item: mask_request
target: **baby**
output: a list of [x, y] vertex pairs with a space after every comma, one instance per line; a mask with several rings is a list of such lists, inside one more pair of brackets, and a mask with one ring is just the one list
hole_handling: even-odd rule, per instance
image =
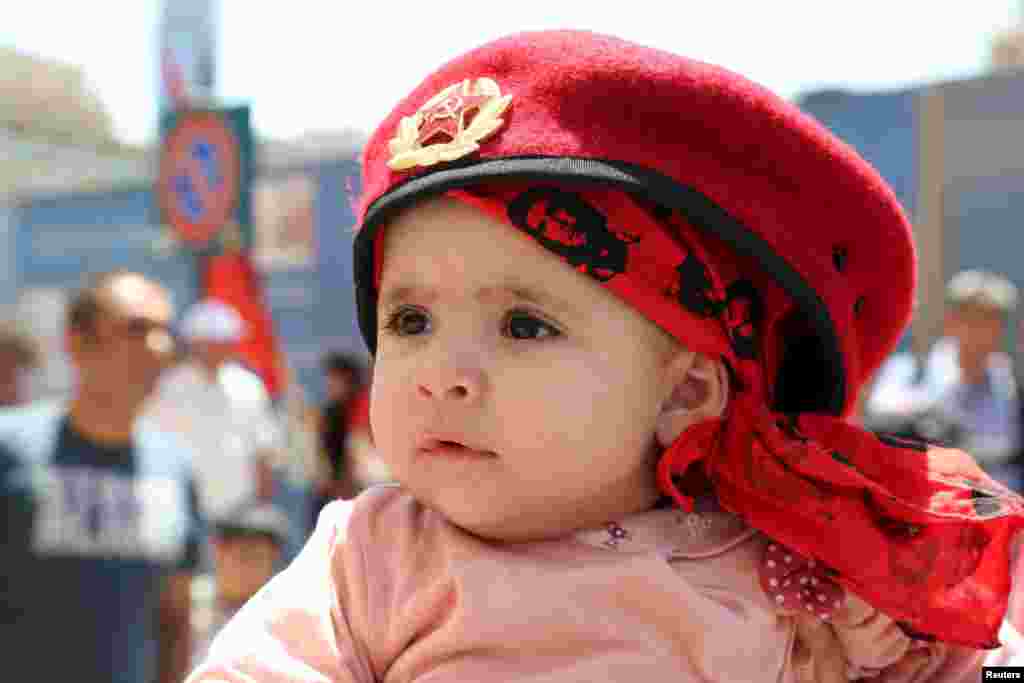
[[463, 55], [434, 73], [385, 119], [363, 153], [364, 188], [354, 258], [360, 326], [374, 357], [371, 422], [379, 451], [399, 484], [328, 505], [303, 553], [229, 622], [190, 682], [567, 681], [977, 681], [983, 664], [1014, 663], [1022, 650], [1010, 594], [1014, 539], [1024, 517], [1020, 498], [985, 477], [966, 454], [872, 435], [846, 422], [862, 384], [896, 343], [910, 315], [915, 273], [910, 228], [890, 190], [859, 157], [792, 106], [733, 73], [613, 38], [568, 31], [513, 35]]

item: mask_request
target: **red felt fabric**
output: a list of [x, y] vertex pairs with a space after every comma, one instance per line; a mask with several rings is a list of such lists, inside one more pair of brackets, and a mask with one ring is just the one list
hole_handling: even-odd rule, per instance
[[[401, 118], [412, 115], [434, 95], [463, 79], [492, 78], [512, 99], [502, 128], [483, 142], [475, 158], [492, 159], [524, 155], [567, 156], [622, 161], [645, 166], [695, 188], [763, 237], [811, 283], [827, 305], [840, 336], [850, 384], [845, 413], [854, 409], [857, 388], [892, 350], [910, 317], [916, 273], [910, 227], [893, 193], [873, 168], [811, 118], [767, 90], [725, 69], [604, 35], [578, 31], [516, 33], [458, 57], [434, 72], [390, 113], [364, 147], [360, 219], [373, 201], [401, 182], [444, 165], [394, 172], [388, 167], [389, 141], [396, 135]], [[842, 271], [835, 268], [835, 249], [846, 250]], [[858, 299], [864, 298], [856, 317], [852, 311]]]

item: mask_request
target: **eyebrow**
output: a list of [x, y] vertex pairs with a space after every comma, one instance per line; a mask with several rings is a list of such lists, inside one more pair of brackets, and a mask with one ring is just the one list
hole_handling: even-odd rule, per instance
[[[483, 300], [496, 293], [502, 293], [510, 295], [515, 299], [567, 314], [571, 314], [573, 310], [571, 306], [563, 300], [547, 293], [516, 282], [506, 282], [497, 286], [480, 288], [475, 295], [476, 300]], [[415, 299], [429, 304], [437, 300], [438, 294], [436, 289], [419, 287], [410, 285], [401, 285], [388, 289], [380, 298], [380, 304], [389, 307], [403, 301]]]

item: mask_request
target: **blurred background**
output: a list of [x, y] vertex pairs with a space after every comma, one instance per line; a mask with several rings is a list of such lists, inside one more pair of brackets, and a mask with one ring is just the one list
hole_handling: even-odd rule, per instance
[[1016, 246], [1022, 171], [1024, 91], [1017, 68], [1024, 57], [1020, 1], [999, 0], [935, 7], [933, 3], [836, 2], [724, 3], [667, 11], [657, 3], [556, 8], [547, 3], [520, 2], [499, 17], [485, 17], [470, 4], [448, 3], [444, 9], [337, 7], [299, 1], [285, 8], [215, 0], [66, 3], [41, 0], [5, 19], [0, 35], [0, 256], [0, 303], [47, 343], [43, 389], [57, 392], [68, 380], [53, 340], [62, 292], [78, 283], [82, 271], [125, 265], [152, 272], [174, 290], [179, 308], [197, 298], [197, 280], [191, 250], [183, 249], [165, 223], [153, 191], [160, 151], [160, 115], [177, 100], [251, 107], [255, 171], [251, 189], [253, 257], [263, 276], [274, 325], [298, 380], [313, 400], [324, 396], [318, 361], [324, 347], [361, 350], [349, 296], [324, 296], [323, 292], [346, 291], [350, 281], [348, 235], [354, 220], [347, 196], [358, 186], [357, 152], [375, 122], [424, 74], [464, 49], [511, 30], [563, 26], [613, 31], [625, 37], [726, 65], [792, 98], [860, 151], [890, 181], [915, 223], [921, 252], [922, 289], [913, 342], [924, 348], [939, 331], [942, 284], [960, 268], [983, 266], [1022, 278]]
[[4, 20], [0, 36], [0, 309], [30, 328], [46, 346], [40, 391], [58, 392], [69, 382], [54, 329], [64, 292], [78, 283], [82, 272], [125, 265], [152, 273], [173, 289], [179, 310], [198, 296], [194, 249], [184, 249], [164, 220], [154, 190], [160, 153], [161, 114], [181, 102], [250, 108], [254, 172], [247, 228], [277, 334], [298, 381], [314, 403], [324, 397], [325, 384], [317, 366], [324, 347], [361, 351], [350, 297], [323, 294], [348, 290], [350, 279], [348, 236], [354, 220], [348, 199], [359, 183], [356, 160], [362, 141], [396, 101], [436, 65], [472, 46], [512, 30], [569, 26], [610, 32], [734, 68], [794, 100], [862, 153], [892, 184], [914, 222], [921, 254], [921, 302], [910, 343], [921, 351], [939, 334], [943, 285], [958, 269], [983, 266], [1024, 278], [1016, 251], [1024, 160], [1022, 135], [1024, 38], [1018, 27], [1024, 3], [1002, 0], [936, 5], [925, 2], [724, 2], [667, 10], [660, 3], [589, 4], [518, 2], [493, 18], [473, 4], [401, 8], [293, 2], [286, 7], [213, 0], [66, 3], [38, 0]]
[[[1024, 412], [1018, 399], [1022, 348], [1016, 290], [1024, 281], [1024, 2], [1005, 0], [947, 3], [904, 0], [678, 3], [475, 3], [258, 3], [235, 0], [113, 0], [78, 3], [36, 0], [6, 14], [0, 29], [0, 324], [12, 339], [13, 361], [28, 368], [16, 376], [18, 403], [67, 396], [75, 380], [64, 349], [63, 319], [68, 298], [87, 275], [120, 267], [142, 272], [170, 288], [178, 313], [205, 297], [227, 299], [244, 318], [250, 335], [236, 355], [263, 383], [281, 434], [276, 442], [274, 511], [262, 513], [262, 524], [281, 511], [291, 520], [283, 558], [288, 559], [305, 539], [319, 504], [388, 477], [373, 453], [364, 404], [368, 359], [358, 333], [351, 289], [352, 202], [360, 189], [358, 154], [374, 125], [422, 78], [446, 60], [478, 44], [515, 30], [572, 27], [605, 32], [732, 68], [789, 98], [859, 151], [889, 181], [912, 221], [918, 248], [920, 285], [913, 326], [864, 398], [863, 420], [872, 426], [986, 448], [997, 438], [985, 467], [1015, 488], [1021, 485]], [[182, 138], [231, 159], [216, 183], [204, 186], [182, 166]], [[216, 588], [197, 582], [197, 620], [214, 623], [208, 612]], [[965, 366], [966, 349], [980, 347], [980, 375]], [[201, 128], [194, 114], [213, 113], [219, 132]], [[991, 318], [989, 346], [971, 336]], [[984, 273], [953, 284], [963, 271]], [[987, 385], [980, 397], [962, 387]], [[942, 402], [958, 410], [937, 413]]]

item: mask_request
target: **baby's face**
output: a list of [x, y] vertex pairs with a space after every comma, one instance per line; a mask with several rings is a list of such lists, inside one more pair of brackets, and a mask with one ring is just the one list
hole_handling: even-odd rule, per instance
[[396, 477], [413, 495], [463, 528], [485, 537], [507, 540], [529, 540], [557, 536], [579, 528], [595, 526], [651, 506], [657, 498], [655, 424], [660, 407], [672, 390], [664, 369], [677, 352], [677, 342], [598, 284], [574, 271], [523, 234], [477, 210], [450, 199], [436, 199], [405, 213], [387, 227], [378, 310], [379, 326], [370, 417], [378, 449]]

